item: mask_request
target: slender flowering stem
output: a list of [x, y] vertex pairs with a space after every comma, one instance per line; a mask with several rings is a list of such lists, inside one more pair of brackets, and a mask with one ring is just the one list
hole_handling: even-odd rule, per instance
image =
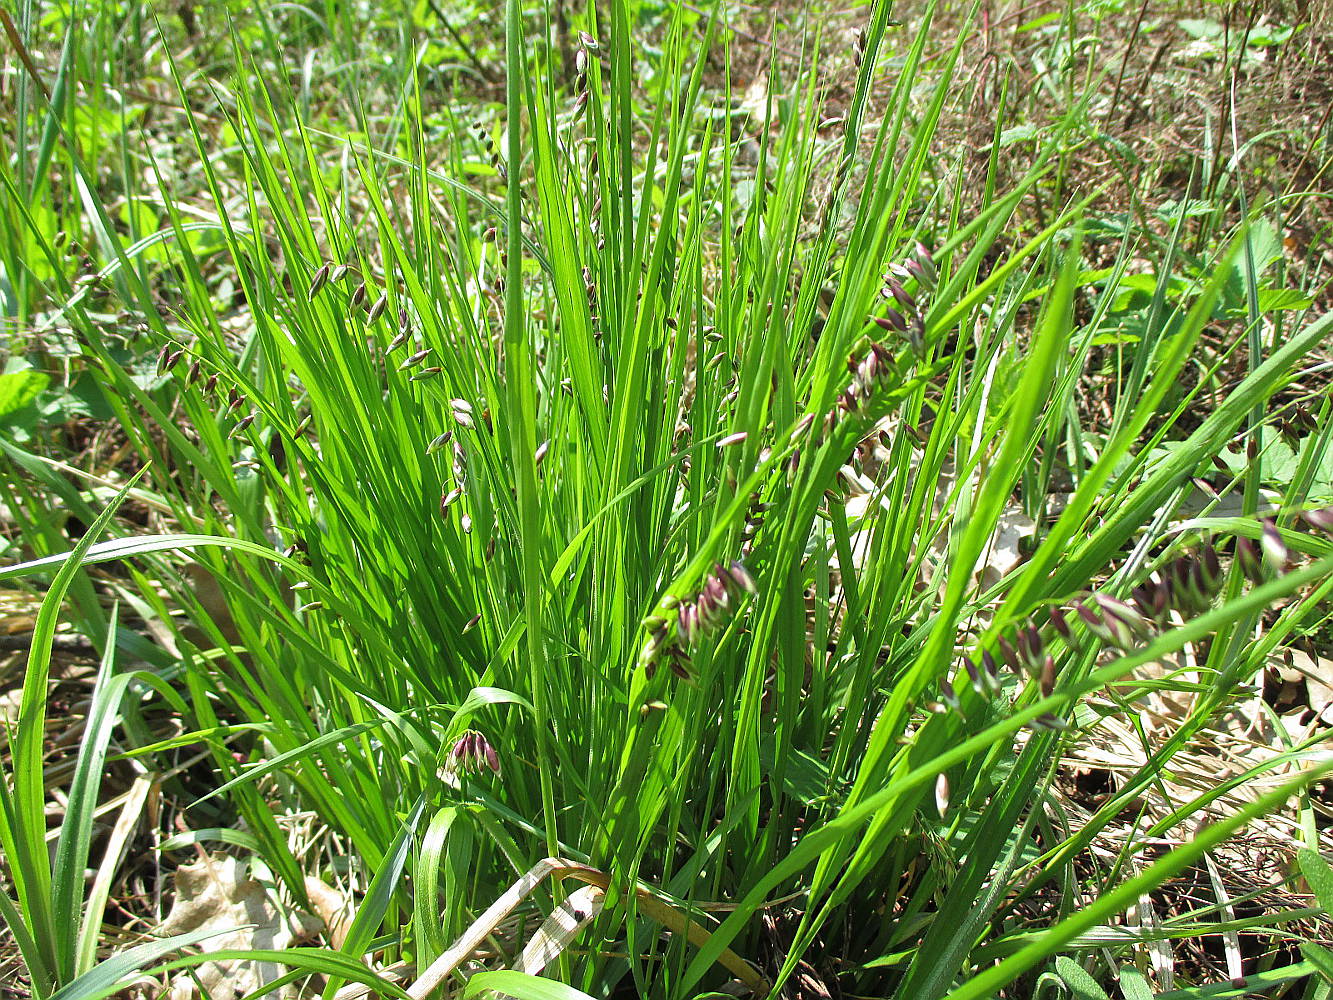
[[538, 500], [535, 457], [536, 443], [530, 348], [526, 337], [523, 292], [522, 190], [521, 185], [524, 52], [522, 10], [520, 0], [506, 0], [506, 103], [508, 144], [505, 308], [504, 331], [508, 424], [516, 470], [529, 684], [534, 713], [535, 749], [540, 783], [546, 852], [553, 857], [559, 852], [550, 746], [542, 598], [544, 575], [540, 562], [541, 516]]

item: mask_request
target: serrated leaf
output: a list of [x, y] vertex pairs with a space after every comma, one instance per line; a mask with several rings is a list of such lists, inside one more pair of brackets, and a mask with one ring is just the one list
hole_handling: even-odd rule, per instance
[[1283, 310], [1300, 310], [1308, 308], [1314, 301], [1296, 289], [1282, 288], [1267, 288], [1258, 290], [1258, 308], [1261, 313]]

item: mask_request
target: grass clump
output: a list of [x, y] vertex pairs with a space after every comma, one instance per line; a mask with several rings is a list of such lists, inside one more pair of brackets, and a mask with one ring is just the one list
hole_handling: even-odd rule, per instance
[[[506, 3], [504, 102], [442, 146], [429, 130], [421, 61], [402, 63], [393, 110], [356, 123], [315, 122], [275, 37], [234, 27], [227, 79], [200, 80], [171, 58], [181, 140], [197, 176], [189, 193], [148, 154], [162, 228], [137, 240], [104, 202], [110, 156], [78, 139], [57, 89], [30, 104], [15, 158], [3, 168], [14, 322], [60, 335], [143, 479], [107, 498], [65, 481], [39, 428], [8, 440], [7, 502], [34, 557], [65, 551], [60, 530], [39, 526], [57, 500], [90, 527], [74, 554], [7, 568], [9, 578], [58, 570], [43, 610], [47, 638], [66, 587], [120, 697], [133, 690], [124, 746], [153, 762], [188, 742], [209, 750], [210, 786], [187, 809], [250, 848], [294, 901], [307, 905], [312, 864], [280, 822], [288, 809], [317, 816], [323, 853], [354, 889], [357, 915], [339, 948], [270, 957], [329, 979], [519, 996], [709, 996], [735, 978], [752, 991], [812, 990], [824, 979], [860, 996], [1030, 996], [1052, 977], [1086, 992], [1095, 955], [1088, 937], [1255, 819], [1303, 802], [1327, 768], [1314, 737], [1273, 757], [1262, 771], [1304, 763], [1269, 791], [1151, 861], [1143, 850], [1210, 803], [1204, 794], [1122, 846], [1111, 870], [1080, 886], [1073, 859], [1168, 771], [1174, 754], [1225, 709], [1279, 643], [1323, 625], [1332, 559], [1318, 477], [1330, 430], [1326, 405], [1309, 419], [1280, 492], [1262, 475], [1264, 426], [1328, 335], [1329, 318], [1275, 319], [1261, 308], [1258, 225], [1240, 218], [1205, 269], [1181, 269], [1182, 206], [1163, 245], [1125, 224], [1109, 268], [1087, 267], [1088, 240], [1106, 228], [1090, 190], [1033, 224], [1026, 206], [1049, 186], [1088, 107], [1083, 94], [1024, 172], [999, 186], [998, 132], [984, 194], [962, 190], [933, 137], [956, 92], [970, 20], [941, 52], [930, 6], [902, 27], [877, 3], [852, 42], [856, 82], [835, 135], [820, 126], [822, 38], [787, 69], [775, 60], [750, 144], [734, 135], [735, 101], [709, 79], [708, 52], [727, 52], [725, 10], [664, 9], [649, 83], [641, 82], [643, 6], [620, 0], [572, 18], [566, 52], [532, 40], [533, 21]], [[94, 962], [53, 928], [79, 909], [68, 888], [79, 864], [45, 861], [38, 766], [44, 679], [30, 668], [1, 831], [16, 898], [5, 911], [40, 997], [99, 972], [108, 987], [185, 940]], [[1081, 732], [1176, 687], [1198, 694], [1174, 731], [1079, 829], [1052, 821], [1058, 761]], [[134, 556], [103, 584], [161, 640], [147, 651], [106, 620], [79, 563]], [[94, 280], [76, 288], [48, 220], [64, 214], [93, 236], [102, 259]], [[549, 962], [527, 961], [521, 934], [559, 906], [581, 929]], [[1079, 395], [1086, 370], [1110, 343], [1111, 420], [1089, 421]], [[1157, 281], [1126, 335], [1129, 262], [1146, 256]], [[61, 71], [73, 75], [98, 41], [70, 20]], [[1216, 466], [1240, 441], [1252, 444], [1248, 466], [1216, 482]], [[103, 321], [99, 301], [143, 329], [128, 345]], [[1200, 401], [1243, 347], [1247, 366], [1203, 409]], [[998, 560], [999, 539], [1026, 518], [1022, 556]], [[1260, 970], [1277, 982], [1310, 974], [1321, 958]], [[147, 706], [170, 707], [171, 739], [142, 724]], [[498, 947], [493, 970], [465, 964], [489, 935]], [[1149, 932], [1106, 945], [1116, 970]], [[117, 136], [121, 160], [145, 155], [129, 128]], [[138, 526], [111, 519], [125, 501], [147, 511]], [[128, 649], [144, 668], [116, 675], [115, 652]], [[1035, 899], [1061, 897], [1034, 931]], [[563, 878], [585, 882], [564, 904]]]

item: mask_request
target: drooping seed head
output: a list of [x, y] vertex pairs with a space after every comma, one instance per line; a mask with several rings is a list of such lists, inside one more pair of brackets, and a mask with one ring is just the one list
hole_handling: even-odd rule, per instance
[[1170, 585], [1170, 594], [1173, 606], [1179, 606], [1187, 610], [1196, 611], [1204, 605], [1204, 597], [1193, 578], [1191, 567], [1193, 560], [1188, 556], [1182, 555], [1173, 560], [1166, 569], [1164, 576]]
[[1223, 581], [1222, 568], [1217, 547], [1212, 544], [1205, 544], [1200, 551], [1200, 562], [1203, 572], [1203, 581], [1210, 594], [1215, 594]]
[[1050, 623], [1053, 629], [1063, 638], [1067, 641], [1070, 641], [1072, 637], [1072, 631], [1068, 623], [1064, 610], [1057, 606], [1051, 606], [1049, 613]]
[[1168, 571], [1160, 573], [1160, 580], [1150, 585], [1155, 612], [1154, 619], [1160, 622], [1165, 622], [1169, 620], [1171, 610], [1179, 606], [1183, 603], [1177, 594], [1179, 589], [1168, 567]]
[[367, 323], [372, 326], [381, 316], [384, 312], [388, 304], [388, 295], [385, 291], [373, 304], [369, 310], [367, 318]]
[[1143, 617], [1128, 604], [1122, 600], [1100, 592], [1095, 592], [1092, 597], [1104, 612], [1115, 617], [1136, 633], [1147, 633], [1147, 625]]
[[720, 621], [720, 610], [716, 602], [708, 594], [701, 594], [696, 599], [694, 607], [696, 612], [697, 627], [699, 632], [709, 632], [716, 628]]
[[1217, 588], [1209, 580], [1201, 558], [1189, 559], [1187, 563], [1189, 581], [1188, 588], [1188, 596], [1196, 613], [1206, 610], [1211, 604]]
[[415, 382], [428, 380], [441, 374], [443, 368], [439, 366], [433, 366], [422, 369], [408, 377], [410, 382]]
[[427, 455], [433, 454], [448, 443], [452, 436], [452, 430], [447, 430], [434, 438], [428, 445], [426, 452]]
[[914, 351], [920, 352], [923, 346], [926, 332], [924, 322], [920, 315], [912, 315], [907, 334], [907, 338]]
[[367, 288], [363, 281], [353, 291], [349, 299], [349, 304], [354, 309], [360, 307], [367, 297]]
[[1075, 610], [1089, 632], [1103, 642], [1114, 642], [1114, 636], [1111, 630], [1097, 612], [1088, 607], [1082, 601], [1074, 605]]
[[1028, 671], [1035, 671], [1039, 665], [1041, 656], [1044, 651], [1044, 642], [1039, 631], [1033, 626], [1029, 624], [1018, 632], [1019, 651], [1023, 655]]
[[692, 636], [691, 629], [691, 616], [695, 610], [693, 604], [681, 604], [678, 610], [676, 626], [678, 640], [688, 645], [691, 641]]
[[728, 574], [737, 587], [752, 595], [757, 594], [757, 587], [753, 577], [745, 566], [739, 561], [733, 560], [726, 569]]
[[638, 659], [638, 665], [644, 669], [650, 679], [656, 669], [656, 661], [664, 640], [658, 632], [651, 633], [641, 648]]
[[911, 262], [917, 265], [924, 275], [923, 286], [931, 288], [935, 286], [938, 276], [933, 256], [928, 248], [918, 240], [915, 244], [915, 252]]
[[397, 350], [405, 344], [410, 337], [411, 333], [410, 329], [402, 329], [390, 342], [386, 348], [386, 353], [390, 354]]
[[1263, 552], [1266, 559], [1276, 572], [1281, 573], [1286, 571], [1289, 561], [1289, 551], [1274, 521], [1270, 518], [1263, 518], [1261, 522], [1261, 534], [1260, 541]]
[[1240, 565], [1242, 571], [1251, 582], [1257, 585], [1263, 583], [1266, 577], [1264, 570], [1263, 561], [1258, 546], [1249, 537], [1239, 536], [1236, 541], [1236, 558]]
[[895, 309], [887, 308], [884, 316], [874, 317], [874, 322], [882, 329], [888, 332], [903, 333], [907, 331], [907, 320]]
[[397, 371], [401, 372], [418, 365], [431, 354], [432, 348], [428, 347], [409, 356], [401, 363], [397, 366]]
[[329, 277], [329, 281], [335, 283], [341, 282], [350, 270], [350, 266], [344, 263], [336, 266], [332, 269]]
[[969, 657], [963, 656], [963, 664], [969, 677], [970, 682], [974, 690], [979, 694], [984, 693], [985, 683], [982, 677], [982, 673], [974, 661]]
[[308, 301], [312, 301], [323, 288], [330, 278], [331, 272], [331, 264], [325, 263], [315, 271], [308, 289]]
[[1147, 629], [1145, 620], [1127, 604], [1108, 595], [1097, 592], [1092, 595], [1101, 613], [1101, 620], [1110, 633], [1112, 643], [1124, 652], [1133, 649], [1138, 634], [1146, 634]]
[[677, 650], [673, 650], [668, 657], [667, 662], [669, 668], [675, 676], [684, 681], [692, 681], [692, 677], [688, 665], [688, 661], [684, 654]]
[[928, 290], [933, 289], [933, 282], [931, 282], [925, 269], [915, 260], [909, 260], [903, 269], [905, 275], [916, 280], [921, 288]]
[[885, 286], [902, 311], [908, 315], [916, 314], [917, 310], [917, 301], [896, 278], [890, 278], [886, 280]]
[[1156, 620], [1158, 616], [1155, 604], [1155, 593], [1157, 589], [1154, 585], [1142, 585], [1134, 588], [1131, 592], [1131, 598], [1139, 611], [1145, 618]]
[[1333, 532], [1333, 507], [1322, 508], [1302, 511], [1300, 517], [1312, 528], [1326, 532]]
[[497, 778], [501, 773], [501, 767], [497, 752], [493, 746], [483, 738], [481, 741], [481, 749], [484, 759], [484, 763], [492, 772]]
[[1000, 653], [1000, 657], [1010, 670], [1016, 674], [1022, 675], [1022, 662], [1012, 644], [1003, 636], [999, 636], [996, 641]]
[[1050, 654], [1046, 654], [1043, 659], [1040, 672], [1040, 686], [1042, 697], [1050, 697], [1054, 690], [1056, 675], [1056, 667], [1055, 660]]
[[730, 598], [730, 576], [725, 567], [720, 564], [715, 564], [714, 569], [705, 582], [704, 590], [723, 606], [728, 606]]
[[981, 662], [988, 686], [998, 687], [998, 666], [996, 660], [989, 650], [982, 650], [981, 655]]
[[1176, 585], [1169, 575], [1164, 577], [1150, 589], [1153, 605], [1153, 618], [1158, 621], [1164, 622], [1168, 620], [1172, 609], [1176, 603]]

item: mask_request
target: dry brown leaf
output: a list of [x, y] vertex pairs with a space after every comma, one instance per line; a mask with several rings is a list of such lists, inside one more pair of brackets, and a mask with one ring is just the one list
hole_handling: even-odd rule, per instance
[[341, 949], [345, 941], [353, 916], [351, 903], [343, 892], [312, 876], [306, 876], [305, 886], [313, 911], [327, 929], [329, 940], [333, 948]]
[[602, 911], [605, 892], [600, 886], [586, 885], [575, 890], [560, 903], [529, 940], [513, 966], [514, 970], [538, 976], [576, 937], [582, 928]]
[[[176, 897], [171, 911], [157, 932], [166, 936], [202, 930], [224, 931], [204, 941], [200, 947], [207, 952], [229, 949], [284, 949], [313, 937], [322, 926], [316, 917], [283, 910], [260, 882], [250, 877], [245, 863], [231, 856], [212, 855], [197, 863], [179, 868], [175, 874]], [[193, 971], [211, 1000], [234, 1000], [281, 976], [287, 970], [270, 962], [205, 962]], [[199, 986], [189, 974], [182, 974], [173, 979], [168, 995], [171, 1000], [193, 1000], [200, 996]], [[276, 992], [277, 997], [295, 998], [299, 991], [294, 983]]]
[[1305, 702], [1323, 725], [1333, 724], [1333, 660], [1313, 656], [1302, 650], [1293, 649], [1285, 651], [1286, 656], [1275, 656], [1270, 663], [1277, 667], [1283, 680], [1294, 684], [1298, 687], [1303, 683], [1305, 691]]

